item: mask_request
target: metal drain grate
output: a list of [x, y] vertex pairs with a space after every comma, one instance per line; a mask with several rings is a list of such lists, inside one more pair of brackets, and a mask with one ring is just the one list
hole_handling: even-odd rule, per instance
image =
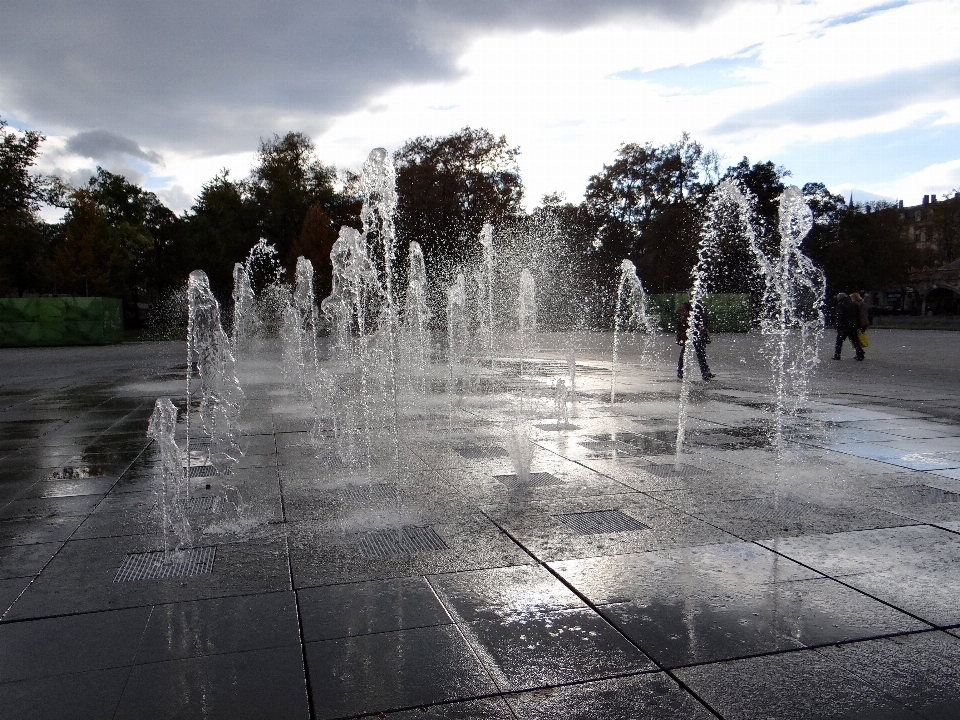
[[210, 450], [211, 441], [208, 439], [201, 439], [199, 440], [191, 440], [189, 444], [189, 450]]
[[221, 504], [221, 498], [218, 496], [202, 496], [188, 499], [181, 504], [182, 511], [186, 515], [196, 515], [213, 514], [219, 512]]
[[465, 446], [455, 448], [456, 452], [463, 457], [469, 459], [491, 459], [495, 458], [508, 457], [509, 453], [504, 448], [496, 446]]
[[212, 477], [218, 474], [214, 465], [192, 465], [188, 467], [190, 468], [184, 467], [184, 473], [186, 477], [193, 478], [197, 478]]
[[363, 532], [358, 534], [358, 541], [361, 553], [364, 557], [375, 558], [385, 558], [401, 555], [411, 555], [448, 549], [448, 547], [430, 526], [421, 527], [411, 526], [397, 529], [389, 529], [378, 531]]
[[669, 479], [687, 477], [702, 477], [706, 475], [707, 471], [698, 467], [686, 464], [677, 463], [675, 464], [656, 464], [644, 465], [640, 469], [656, 477], [663, 479]]
[[576, 533], [582, 535], [589, 535], [644, 530], [650, 530], [649, 526], [618, 510], [603, 510], [589, 512], [555, 515], [557, 519]]
[[168, 552], [159, 551], [133, 554], [127, 556], [116, 576], [114, 582], [194, 576], [213, 572], [216, 553], [216, 545]]
[[533, 487], [537, 487], [557, 485], [561, 483], [559, 479], [549, 473], [544, 472], [530, 473], [525, 479], [515, 474], [497, 475], [493, 478], [510, 489], [524, 489]]
[[379, 483], [365, 485], [350, 485], [345, 487], [340, 491], [343, 499], [362, 502], [379, 501], [396, 501], [400, 492], [397, 484]]

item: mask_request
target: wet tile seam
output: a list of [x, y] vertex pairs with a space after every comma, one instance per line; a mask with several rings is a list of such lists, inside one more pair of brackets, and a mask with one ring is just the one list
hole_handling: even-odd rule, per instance
[[874, 642], [880, 640], [889, 639], [941, 632], [947, 628], [931, 628], [908, 630], [890, 633], [885, 633], [866, 637], [847, 640], [812, 644], [799, 647], [740, 655], [734, 657], [675, 666], [674, 670], [682, 670], [739, 661], [807, 652], [814, 652], [825, 648], [845, 646], [865, 642]]
[[680, 688], [686, 692], [698, 702], [709, 712], [719, 719], [723, 720], [719, 712], [715, 710], [695, 691], [672, 671], [656, 659], [644, 652], [641, 646], [631, 638], [599, 611], [597, 605], [558, 572], [540, 559], [511, 533], [499, 524], [492, 517], [487, 516], [488, 520], [501, 530], [505, 535], [576, 596], [600, 618], [607, 625], [644, 656], [648, 658], [658, 669], [666, 673]]

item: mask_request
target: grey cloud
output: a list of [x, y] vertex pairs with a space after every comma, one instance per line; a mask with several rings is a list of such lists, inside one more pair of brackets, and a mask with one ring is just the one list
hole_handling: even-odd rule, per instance
[[65, 149], [69, 152], [96, 160], [121, 158], [127, 156], [140, 159], [153, 164], [160, 164], [163, 160], [158, 153], [142, 149], [135, 141], [120, 134], [104, 130], [92, 130], [79, 133], [73, 136], [67, 141]]
[[334, 116], [365, 106], [376, 93], [399, 84], [437, 81], [457, 76], [456, 56], [471, 38], [490, 31], [543, 29], [567, 31], [600, 23], [640, 18], [664, 22], [695, 23], [725, 10], [739, 0], [595, 0], [497, 0], [462, 2], [441, 0], [340, 0], [255, 2], [251, 0], [166, 0], [147, 4], [125, 0], [11, 0], [5, 4], [0, 31], [0, 107], [49, 132], [65, 134], [88, 128], [106, 128], [154, 145], [214, 153], [253, 149], [258, 137], [291, 129], [319, 132]]
[[960, 61], [955, 60], [919, 68], [898, 70], [871, 78], [821, 84], [795, 94], [775, 103], [734, 113], [710, 130], [717, 135], [729, 135], [751, 130], [770, 129], [792, 124], [813, 125], [831, 122], [859, 120], [883, 115], [919, 102], [949, 99], [960, 96]]

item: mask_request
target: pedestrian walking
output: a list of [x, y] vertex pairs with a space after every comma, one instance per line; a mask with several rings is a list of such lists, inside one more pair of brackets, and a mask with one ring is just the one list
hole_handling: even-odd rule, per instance
[[836, 297], [837, 302], [835, 314], [837, 333], [835, 348], [834, 360], [840, 360], [842, 348], [845, 340], [849, 338], [856, 352], [856, 360], [860, 361], [864, 360], [865, 354], [858, 336], [861, 318], [859, 309], [846, 293], [839, 293]]
[[678, 379], [682, 379], [684, 375], [684, 361], [687, 341], [691, 339], [703, 380], [710, 380], [716, 376], [709, 369], [704, 346], [710, 342], [708, 328], [708, 318], [706, 308], [699, 302], [695, 311], [693, 304], [688, 300], [681, 305], [676, 317], [676, 343], [681, 346], [677, 372]]

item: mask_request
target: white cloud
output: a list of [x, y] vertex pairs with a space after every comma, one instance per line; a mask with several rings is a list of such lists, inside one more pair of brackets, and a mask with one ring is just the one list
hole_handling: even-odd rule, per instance
[[[312, 134], [322, 160], [357, 169], [373, 146], [396, 147], [416, 135], [443, 135], [467, 125], [486, 128], [521, 147], [520, 162], [530, 205], [552, 190], [578, 201], [590, 175], [612, 160], [621, 141], [671, 143], [685, 130], [730, 159], [764, 160], [786, 147], [911, 127], [921, 120], [954, 123], [960, 119], [960, 6], [953, 2], [879, 2], [875, 0], [785, 0], [778, 2], [648, 2], [641, 13], [627, 0], [589, 4], [569, 0], [475, 3], [397, 2], [378, 15], [363, 1], [280, 6], [267, 11], [253, 2], [153, 5], [61, 3], [54, 22], [25, 21], [15, 43], [0, 29], [0, 59], [7, 71], [0, 81], [0, 114], [26, 118], [61, 136], [51, 138], [48, 162], [76, 174], [90, 167], [91, 160], [69, 152], [68, 137], [90, 138], [92, 129], [105, 131], [99, 150], [118, 150], [131, 170], [147, 174], [147, 186], [181, 204], [224, 166], [240, 178], [248, 173], [259, 137], [295, 129]], [[730, 58], [749, 49], [754, 61], [736, 71], [741, 83], [692, 94], [641, 79], [645, 72]], [[64, 38], [77, 63], [65, 67], [64, 55], [47, 52]], [[711, 130], [736, 122], [741, 130], [732, 135]], [[616, 76], [637, 68], [639, 81]], [[163, 171], [151, 163], [162, 155]], [[887, 91], [897, 77], [903, 86]]]

